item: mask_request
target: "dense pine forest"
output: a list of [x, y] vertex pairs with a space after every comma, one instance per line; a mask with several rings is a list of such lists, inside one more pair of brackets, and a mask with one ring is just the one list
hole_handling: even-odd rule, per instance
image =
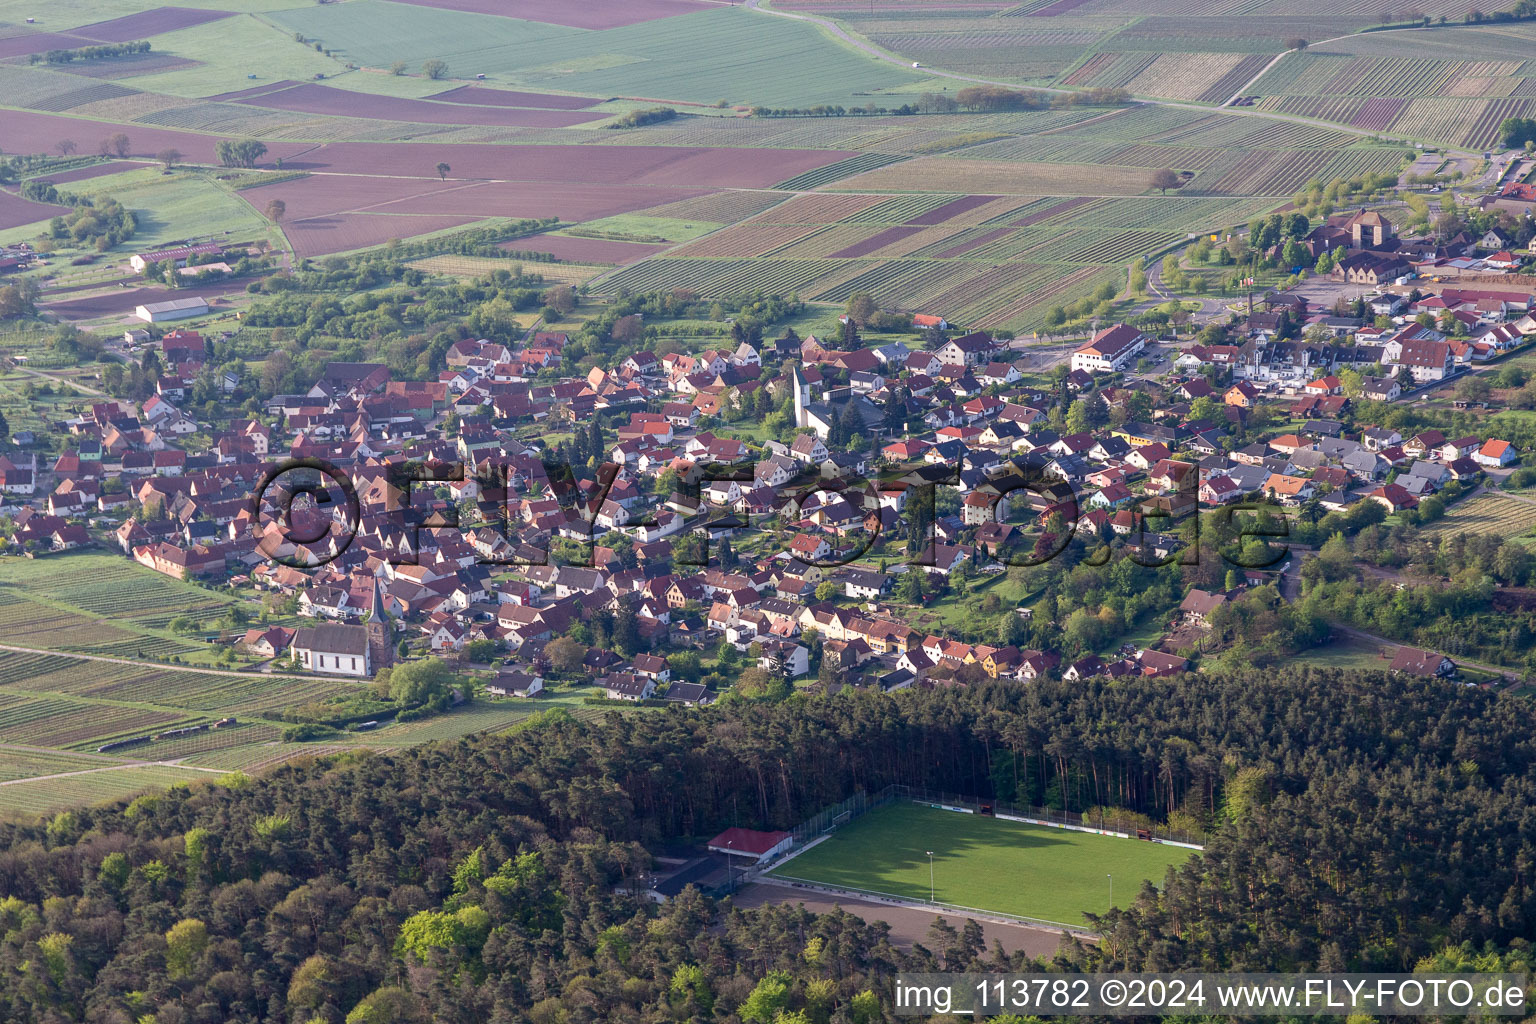
[[1349, 671], [1297, 670], [980, 687], [891, 696], [863, 693], [626, 716], [591, 725], [550, 713], [515, 733], [374, 756], [346, 756], [289, 765], [258, 781], [239, 776], [0, 831], [0, 1020], [126, 1024], [640, 1021], [864, 1022], [888, 1019], [888, 979], [898, 969], [1015, 969], [1023, 963], [982, 945], [978, 931], [933, 931], [929, 948], [895, 949], [881, 926], [789, 908], [744, 911], [688, 894], [662, 907], [622, 892], [663, 844], [708, 835], [729, 823], [786, 828], [855, 791], [899, 783], [1053, 804], [1076, 812], [1109, 806], [1206, 830], [1207, 851], [1103, 921], [1100, 946], [1063, 945], [1057, 968], [1410, 969], [1422, 962], [1528, 965], [1526, 937], [1536, 925], [1536, 728], [1527, 702], [1446, 684]]

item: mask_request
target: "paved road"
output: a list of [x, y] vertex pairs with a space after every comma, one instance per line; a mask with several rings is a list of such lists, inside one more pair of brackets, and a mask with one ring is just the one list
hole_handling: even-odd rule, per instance
[[1147, 276], [1149, 297], [1136, 304], [1131, 310], [1132, 314], [1144, 313], [1170, 300], [1177, 300], [1183, 302], [1198, 302], [1201, 308], [1193, 313], [1194, 318], [1218, 316], [1224, 318], [1228, 315], [1225, 303], [1230, 300], [1209, 296], [1179, 296], [1168, 291], [1163, 279], [1161, 259], [1151, 261], [1147, 269]]

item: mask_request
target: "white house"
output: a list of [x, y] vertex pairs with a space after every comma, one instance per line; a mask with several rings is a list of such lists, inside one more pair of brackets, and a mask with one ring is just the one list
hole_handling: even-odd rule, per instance
[[1146, 346], [1146, 336], [1135, 328], [1125, 324], [1117, 324], [1099, 332], [1089, 341], [1075, 351], [1071, 359], [1071, 369], [1089, 372], [1117, 372], [1134, 359]]
[[487, 693], [497, 696], [533, 697], [543, 690], [543, 677], [520, 670], [503, 667], [486, 687]]
[[1509, 442], [1495, 439], [1489, 439], [1470, 457], [1479, 464], [1495, 468], [1509, 465], [1515, 462], [1518, 457], [1513, 445]]

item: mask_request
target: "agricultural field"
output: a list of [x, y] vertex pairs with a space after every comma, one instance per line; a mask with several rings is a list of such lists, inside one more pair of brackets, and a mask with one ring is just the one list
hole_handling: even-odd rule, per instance
[[[1536, 106], [1536, 68], [1522, 56], [1534, 46], [1529, 39], [1522, 40], [1521, 49], [1472, 52], [1459, 42], [1442, 46], [1438, 53], [1462, 49], [1468, 59], [1449, 59], [1419, 50], [1417, 37], [1411, 58], [1390, 50], [1391, 33], [1333, 42], [1315, 50], [1289, 54], [1244, 92], [1260, 98], [1257, 104], [1261, 109], [1337, 121], [1361, 129], [1476, 148], [1492, 145], [1501, 119], [1514, 116], [1529, 116]], [[1433, 41], [1442, 34], [1438, 31], [1422, 35]]]
[[1462, 532], [1474, 534], [1494, 534], [1504, 537], [1520, 537], [1530, 533], [1536, 526], [1536, 503], [1496, 494], [1485, 494], [1457, 504], [1447, 511], [1442, 519], [1422, 528], [1425, 532], [1433, 534], [1446, 534]]
[[[538, 91], [546, 87], [596, 96], [664, 97], [703, 103], [726, 102], [788, 106], [833, 102], [848, 104], [920, 81], [922, 76], [834, 44], [813, 25], [776, 18], [770, 29], [762, 16], [740, 8], [716, 7], [665, 19], [593, 31], [456, 10], [441, 10], [373, 0], [356, 0], [347, 4], [301, 7], [271, 16], [284, 29], [327, 43], [339, 57], [373, 68], [386, 68], [399, 59], [416, 66], [429, 59], [474, 63], [466, 72], [485, 73], [491, 82]], [[477, 40], [472, 58], [464, 55], [464, 39]]]
[[1126, 264], [1138, 257], [1156, 254], [1184, 241], [1189, 231], [1213, 231], [1243, 222], [1278, 205], [1278, 200], [1208, 198], [1191, 196], [1139, 197], [964, 195], [949, 193], [858, 194], [821, 192], [801, 195], [745, 221], [604, 277], [600, 286], [636, 290], [682, 286], [708, 295], [775, 286], [824, 303], [843, 303], [854, 291], [868, 291], [886, 308], [918, 311], [935, 308], [972, 327], [1038, 331], [1047, 309], [1087, 296], [1106, 283], [1121, 287]]
[[180, 614], [199, 621], [216, 619], [227, 611], [233, 601], [225, 595], [170, 579], [116, 555], [83, 552], [66, 556], [33, 560], [10, 557], [0, 560], [0, 636], [6, 642], [26, 647], [131, 657], [176, 658], [196, 663], [211, 661], [213, 652], [205, 643], [169, 632], [167, 623]]
[[25, 779], [0, 783], [0, 815], [24, 819], [50, 814], [65, 809], [132, 797], [149, 790], [162, 790], [175, 785], [216, 779], [217, 774], [190, 767], [163, 765], [125, 765], [47, 780]]
[[[769, 872], [771, 877], [817, 883], [926, 902], [932, 896], [939, 903], [1077, 926], [1085, 924], [1084, 913], [1102, 914], [1111, 908], [1108, 876], [1114, 876], [1117, 906], [1132, 901], [1144, 880], [1160, 885], [1168, 869], [1183, 863], [1192, 852], [1183, 848], [1001, 820], [910, 803], [899, 803], [871, 812], [833, 833], [828, 839]], [[931, 875], [928, 853], [933, 853]]]

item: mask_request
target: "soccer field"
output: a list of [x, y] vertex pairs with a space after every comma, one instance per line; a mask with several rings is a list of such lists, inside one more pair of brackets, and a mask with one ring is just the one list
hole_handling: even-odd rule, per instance
[[1084, 912], [1102, 913], [1110, 908], [1110, 878], [1112, 874], [1115, 905], [1124, 906], [1134, 898], [1145, 878], [1160, 885], [1168, 867], [1180, 864], [1193, 852], [1182, 847], [1025, 824], [902, 802], [870, 813], [768, 874], [772, 876], [922, 900], [930, 899], [929, 851], [933, 851], [932, 891], [937, 902], [1072, 925], [1085, 925]]

